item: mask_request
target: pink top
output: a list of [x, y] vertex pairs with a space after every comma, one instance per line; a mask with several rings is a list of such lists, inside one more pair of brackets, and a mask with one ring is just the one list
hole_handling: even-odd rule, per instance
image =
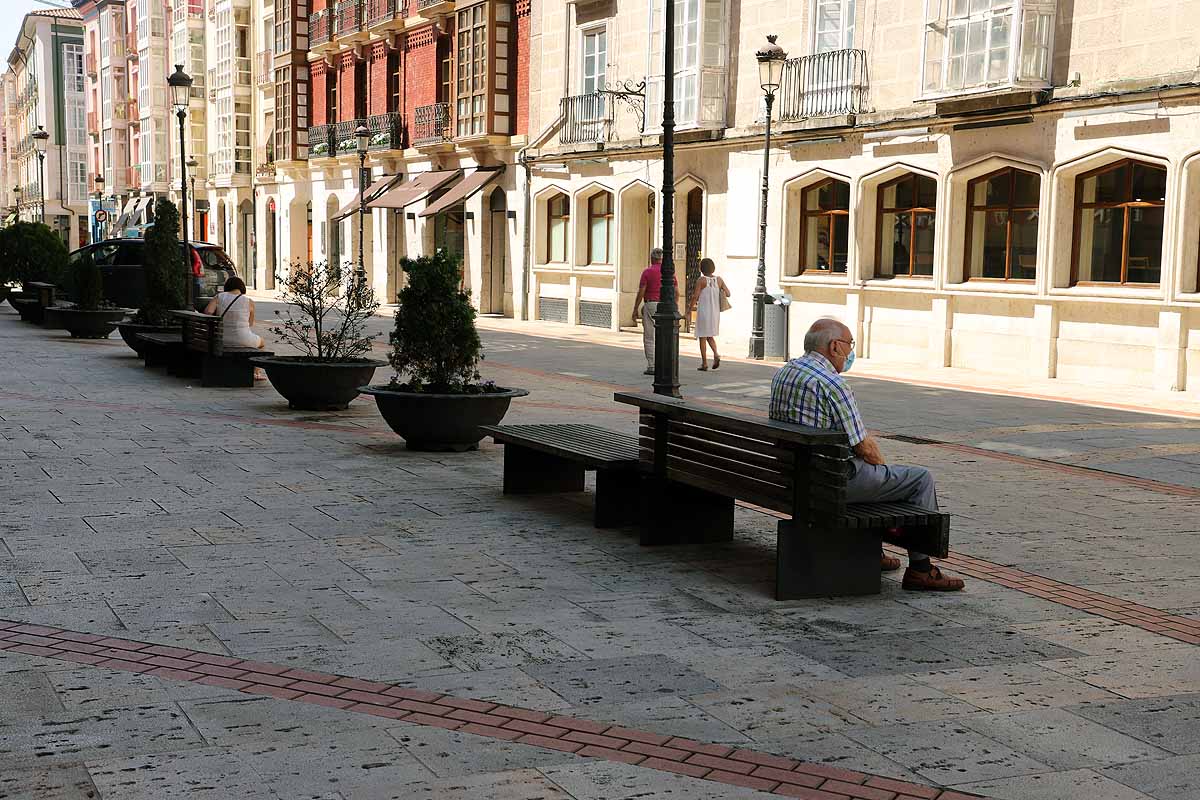
[[[640, 280], [639, 288], [643, 291], [643, 297], [645, 302], [658, 302], [661, 298], [661, 291], [662, 279], [661, 264], [652, 264], [643, 270]], [[677, 286], [677, 281], [673, 280], [673, 285]]]

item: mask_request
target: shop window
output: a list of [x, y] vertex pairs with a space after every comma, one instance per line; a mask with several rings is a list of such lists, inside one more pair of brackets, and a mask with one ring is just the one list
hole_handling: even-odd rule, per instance
[[1006, 168], [969, 181], [965, 258], [967, 279], [977, 278], [1003, 280], [1031, 280], [1035, 279], [1039, 217], [1040, 176], [1015, 168]]
[[588, 199], [588, 263], [595, 265], [607, 265], [612, 263], [613, 239], [614, 232], [613, 199], [609, 192], [601, 192]]
[[553, 263], [565, 263], [567, 259], [567, 244], [570, 219], [569, 200], [565, 194], [556, 194], [547, 202], [547, 238], [546, 261]]
[[800, 217], [800, 254], [797, 274], [816, 273], [845, 273], [847, 268], [849, 235], [849, 184], [831, 178], [802, 189]]
[[1158, 284], [1160, 280], [1165, 211], [1166, 169], [1157, 165], [1126, 159], [1083, 174], [1076, 178], [1073, 274], [1073, 283]]
[[935, 179], [910, 173], [882, 184], [877, 191], [876, 277], [930, 277], [933, 273], [937, 185]]

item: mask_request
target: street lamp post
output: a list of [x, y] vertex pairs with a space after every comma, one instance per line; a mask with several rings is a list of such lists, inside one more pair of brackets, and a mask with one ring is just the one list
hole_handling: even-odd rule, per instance
[[44, 176], [44, 162], [50, 136], [48, 132], [44, 130], [43, 126], [39, 125], [37, 131], [31, 135], [37, 151], [39, 166], [39, 193], [40, 215], [42, 224], [45, 224], [45, 199]]
[[21, 190], [20, 186], [13, 186], [14, 203], [14, 207], [16, 211], [16, 215], [15, 217], [16, 221], [20, 221]]
[[357, 143], [357, 148], [360, 164], [358, 186], [359, 192], [358, 279], [365, 279], [364, 242], [365, 193], [365, 182], [366, 174], [365, 161], [369, 145], [370, 131], [365, 125], [359, 125], [355, 131]]
[[678, 323], [681, 318], [678, 312], [673, 252], [674, 156], [673, 149], [674, 127], [674, 27], [675, 0], [665, 0], [664, 9], [662, 142], [663, 149], [662, 204], [662, 237], [663, 259], [661, 265], [661, 283], [660, 300], [654, 315], [655, 333], [655, 373], [653, 387], [655, 393], [676, 397], [680, 396], [678, 375], [679, 357]]
[[188, 170], [187, 164], [185, 124], [193, 79], [183, 71], [182, 64], [176, 64], [174, 72], [168, 78], [168, 84], [170, 88], [179, 126], [180, 152], [180, 162], [181, 222], [186, 300], [186, 308], [191, 309], [194, 304], [194, 282], [192, 278], [191, 255], [189, 246], [187, 178]]
[[[104, 184], [105, 183], [103, 175], [98, 173], [94, 177], [93, 182], [96, 188], [97, 202], [97, 212], [103, 210]], [[96, 222], [94, 231], [97, 241], [103, 239], [104, 223]]]
[[753, 299], [752, 331], [749, 346], [749, 358], [761, 360], [765, 357], [765, 343], [764, 328], [766, 285], [766, 251], [769, 181], [771, 123], [772, 110], [776, 92], [780, 86], [786, 53], [776, 42], [776, 35], [767, 35], [768, 43], [756, 53], [759, 69], [760, 85], [765, 95], [765, 124], [759, 233], [757, 276]]

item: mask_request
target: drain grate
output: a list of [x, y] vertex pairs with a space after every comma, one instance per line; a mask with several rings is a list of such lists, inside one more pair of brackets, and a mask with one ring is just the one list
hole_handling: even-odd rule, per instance
[[912, 444], [929, 445], [941, 444], [942, 443], [931, 439], [906, 435], [890, 433], [881, 433], [880, 438]]

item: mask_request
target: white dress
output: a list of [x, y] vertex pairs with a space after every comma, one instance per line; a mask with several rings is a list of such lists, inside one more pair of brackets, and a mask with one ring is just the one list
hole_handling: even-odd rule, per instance
[[259, 348], [262, 342], [261, 338], [251, 330], [249, 323], [250, 311], [250, 299], [239, 294], [221, 291], [217, 296], [217, 315], [222, 316], [223, 332], [223, 342], [227, 345], [237, 347]]
[[714, 277], [701, 277], [704, 283], [698, 298], [695, 328], [695, 338], [716, 338], [719, 334], [720, 306], [721, 291], [719, 281]]

